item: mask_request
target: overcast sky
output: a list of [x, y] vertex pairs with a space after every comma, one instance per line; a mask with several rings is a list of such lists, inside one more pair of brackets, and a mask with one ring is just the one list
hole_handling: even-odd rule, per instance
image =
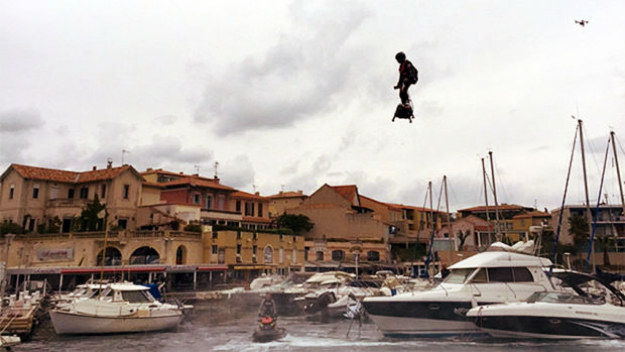
[[[223, 184], [268, 196], [282, 190], [302, 190], [309, 195], [325, 183], [332, 185], [356, 184], [361, 194], [383, 201], [423, 206], [428, 182], [433, 181], [434, 205], [437, 209], [442, 177], [447, 174], [451, 210], [484, 204], [481, 159], [493, 151], [498, 202], [552, 209], [560, 206], [576, 125], [573, 115], [584, 120], [591, 204], [596, 203], [603, 161], [610, 130], [615, 131], [621, 166], [625, 160], [625, 1], [520, 0], [516, 1], [151, 1], [26, 1], [0, 0], [0, 173], [12, 163], [79, 171], [105, 167], [109, 157], [116, 166], [126, 162], [142, 172], [149, 167], [213, 177], [215, 161]], [[402, 50], [419, 70], [420, 81], [410, 89], [416, 121], [390, 120], [399, 99], [393, 87], [398, 77], [395, 53]], [[584, 202], [581, 160], [576, 153], [568, 203]], [[610, 203], [620, 203], [613, 158], [609, 159], [604, 190]], [[585, 28], [573, 22], [582, 19], [589, 21]]]

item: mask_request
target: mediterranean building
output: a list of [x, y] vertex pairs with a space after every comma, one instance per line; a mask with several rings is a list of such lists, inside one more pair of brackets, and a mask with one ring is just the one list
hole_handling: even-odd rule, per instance
[[193, 223], [237, 227], [252, 230], [268, 228], [271, 221], [269, 215], [269, 198], [240, 191], [220, 183], [220, 179], [216, 177], [212, 178], [202, 177], [196, 174], [192, 175], [171, 172], [160, 169], [149, 169], [141, 174], [145, 179], [141, 205], [139, 211], [139, 226], [145, 229], [167, 227], [173, 222]]
[[[601, 204], [598, 208], [594, 207], [590, 207], [591, 215], [596, 213], [596, 221], [595, 236], [611, 238], [614, 247], [612, 250], [616, 252], [621, 252], [625, 251], [625, 213], [622, 206]], [[570, 225], [568, 219], [575, 216], [586, 218], [587, 208], [585, 205], [566, 205], [565, 207], [556, 209], [551, 212], [551, 224], [552, 229], [557, 229], [560, 213], [562, 213], [562, 221], [559, 239], [559, 243], [572, 245], [574, 243], [573, 236], [570, 231]], [[588, 221], [591, 224], [593, 220]]]
[[295, 192], [285, 192], [281, 191], [277, 194], [266, 197], [270, 199], [269, 208], [269, 215], [271, 219], [276, 218], [285, 213], [289, 209], [295, 208], [302, 204], [308, 197], [307, 195], [303, 194], [303, 190], [299, 190]]
[[[94, 166], [92, 170], [79, 172], [12, 164], [8, 168], [0, 177], [0, 222], [11, 222], [20, 226], [27, 232], [57, 232], [68, 233], [79, 225], [75, 223], [85, 206], [98, 198], [99, 202], [106, 205], [109, 218], [109, 226], [116, 229], [134, 229], [136, 225], [136, 213], [142, 190], [143, 177], [130, 165], [113, 167], [110, 161], [105, 169], [98, 169]], [[103, 229], [103, 219], [100, 219], [99, 228]]]
[[307, 242], [307, 260], [313, 265], [321, 265], [328, 264], [345, 268], [363, 263], [386, 263], [389, 259], [389, 224], [382, 221], [381, 217], [375, 214], [374, 210], [364, 206], [356, 185], [334, 186], [324, 184], [297, 207], [285, 210], [290, 214], [301, 214], [307, 216], [314, 225], [310, 231], [304, 234]]

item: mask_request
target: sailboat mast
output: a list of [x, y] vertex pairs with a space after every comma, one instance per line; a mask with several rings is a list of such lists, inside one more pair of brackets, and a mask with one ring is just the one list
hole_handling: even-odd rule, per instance
[[621, 178], [620, 169], [617, 154], [615, 139], [614, 135], [615, 135], [614, 131], [611, 131], [610, 134], [612, 142], [613, 153], [614, 155], [615, 163], [617, 174], [617, 178], [619, 187], [621, 202], [621, 204], [623, 208], [623, 213], [625, 216], [625, 200], [623, 190], [623, 184]]
[[450, 226], [451, 222], [451, 220], [449, 208], [448, 194], [447, 183], [446, 175], [443, 176], [444, 193], [446, 206], [447, 222], [446, 226], [451, 230]]
[[498, 241], [502, 241], [501, 234], [500, 223], [499, 206], [497, 198], [496, 186], [495, 181], [494, 166], [492, 154], [493, 154], [492, 151], [489, 151], [490, 164], [491, 168], [491, 176], [492, 180], [493, 192], [495, 207], [496, 223], [495, 221], [496, 227], [496, 236]]
[[[586, 166], [585, 157], [585, 152], [583, 136], [582, 120], [578, 119], [579, 130], [580, 144], [582, 162], [584, 185], [585, 193], [586, 215], [587, 223], [588, 225], [589, 237], [592, 232], [592, 218], [589, 201], [589, 194], [588, 187]], [[591, 248], [591, 251], [594, 252], [594, 248]], [[594, 255], [593, 257], [593, 265], [594, 263]]]

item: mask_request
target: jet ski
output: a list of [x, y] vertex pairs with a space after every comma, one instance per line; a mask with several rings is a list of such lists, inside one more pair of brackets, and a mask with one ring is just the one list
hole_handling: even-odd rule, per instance
[[260, 319], [259, 324], [255, 330], [252, 337], [255, 342], [268, 342], [272, 341], [277, 340], [286, 336], [286, 332], [285, 328], [281, 328], [277, 326], [277, 322], [273, 317], [269, 316], [265, 316]]

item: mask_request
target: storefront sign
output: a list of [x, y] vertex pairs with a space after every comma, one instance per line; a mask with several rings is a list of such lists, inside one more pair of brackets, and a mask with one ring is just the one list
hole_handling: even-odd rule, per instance
[[37, 252], [37, 257], [39, 261], [69, 261], [73, 260], [73, 248], [48, 248], [44, 249], [39, 249]]

